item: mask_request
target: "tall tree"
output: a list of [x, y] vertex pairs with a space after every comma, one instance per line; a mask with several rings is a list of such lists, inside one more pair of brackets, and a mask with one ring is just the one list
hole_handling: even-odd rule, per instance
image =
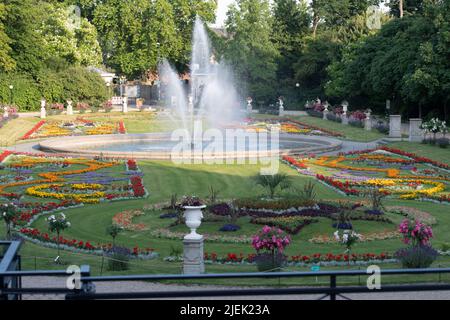
[[215, 2], [208, 0], [197, 1], [191, 0], [156, 0], [152, 1], [144, 0], [131, 0], [127, 1], [117, 0], [105, 0], [95, 6], [93, 22], [97, 29], [99, 34], [105, 62], [119, 71], [131, 77], [140, 76], [150, 69], [155, 70], [159, 60], [164, 58], [180, 64], [187, 64], [190, 53], [190, 39], [192, 35], [192, 26], [196, 16], [198, 14], [208, 21], [212, 21], [214, 17], [214, 10]]
[[4, 21], [5, 31], [11, 40], [11, 56], [16, 62], [18, 70], [28, 72], [33, 74], [45, 65], [45, 61], [49, 57], [48, 53], [45, 49], [45, 44], [44, 39], [38, 30], [42, 25], [45, 19], [46, 13], [39, 1], [35, 0], [5, 0], [4, 3], [6, 5], [8, 13]]
[[289, 0], [275, 0], [273, 6], [273, 38], [280, 52], [280, 56], [278, 60], [278, 79], [285, 83], [281, 85], [288, 85], [292, 86], [294, 75], [293, 64], [296, 60], [302, 48], [305, 36], [308, 35], [311, 18], [308, 12], [308, 7], [305, 1]]
[[409, 14], [421, 13], [423, 12], [424, 6], [426, 2], [433, 2], [433, 0], [390, 0], [388, 4], [389, 5], [391, 14], [397, 17], [403, 18], [406, 14], [411, 15]]
[[365, 96], [372, 102], [383, 100], [389, 98], [394, 99], [395, 106], [398, 111], [411, 116], [424, 115], [428, 113], [440, 114], [448, 114], [446, 110], [450, 95], [450, 62], [448, 58], [450, 54], [450, 33], [449, 29], [450, 5], [445, 1], [438, 1], [425, 5], [423, 15], [407, 15], [402, 19], [395, 19], [384, 25], [379, 33], [375, 34], [345, 51], [343, 60], [330, 67], [331, 81], [327, 88], [327, 93], [344, 95], [348, 97]]
[[15, 62], [10, 55], [12, 50], [10, 46], [11, 40], [7, 34], [6, 35], [4, 23], [6, 19], [7, 12], [5, 4], [0, 3], [0, 70], [5, 71], [9, 71], [15, 68]]
[[255, 101], [260, 102], [269, 102], [274, 100], [275, 91], [276, 71], [277, 68], [276, 61], [279, 55], [278, 49], [272, 39], [272, 17], [268, 0], [237, 0], [235, 5], [230, 7], [226, 24], [227, 31], [230, 36], [225, 53], [225, 57], [234, 69], [241, 88], [241, 94], [248, 94], [254, 97]]

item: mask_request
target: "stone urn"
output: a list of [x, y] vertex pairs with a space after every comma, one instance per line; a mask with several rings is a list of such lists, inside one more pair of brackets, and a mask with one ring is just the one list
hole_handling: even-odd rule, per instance
[[183, 207], [184, 211], [184, 214], [185, 222], [187, 226], [191, 231], [191, 233], [185, 236], [184, 239], [187, 240], [197, 240], [202, 239], [202, 235], [197, 234], [196, 230], [200, 227], [203, 217], [203, 215], [202, 210], [206, 208], [206, 207], [207, 206], [204, 205], [200, 206], [185, 206]]

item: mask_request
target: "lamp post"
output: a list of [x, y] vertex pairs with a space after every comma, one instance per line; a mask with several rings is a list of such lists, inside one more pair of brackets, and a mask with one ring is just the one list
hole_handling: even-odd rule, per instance
[[13, 91], [14, 87], [13, 85], [9, 85], [10, 93], [10, 103], [11, 107], [13, 103]]

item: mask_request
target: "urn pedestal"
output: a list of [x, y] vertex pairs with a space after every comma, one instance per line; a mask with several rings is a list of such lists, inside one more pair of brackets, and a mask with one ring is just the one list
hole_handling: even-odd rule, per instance
[[183, 274], [200, 274], [205, 272], [204, 259], [204, 238], [196, 232], [197, 228], [200, 227], [203, 216], [202, 209], [206, 208], [206, 206], [200, 206], [196, 207], [184, 207], [184, 215], [187, 227], [191, 230], [190, 234], [189, 234], [184, 237], [183, 244], [184, 249], [183, 256]]

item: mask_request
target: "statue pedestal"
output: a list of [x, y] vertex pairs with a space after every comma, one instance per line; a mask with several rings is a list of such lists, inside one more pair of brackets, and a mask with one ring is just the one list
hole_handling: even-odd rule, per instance
[[401, 115], [391, 115], [390, 118], [389, 126], [390, 128], [389, 133], [389, 137], [392, 138], [400, 138], [402, 137], [401, 132]]
[[409, 141], [412, 142], [421, 142], [423, 139], [423, 130], [420, 128], [422, 124], [423, 120], [419, 118], [417, 119], [410, 119], [409, 134]]
[[45, 107], [41, 107], [40, 116], [41, 119], [45, 119], [46, 117], [46, 111]]
[[372, 122], [371, 118], [366, 118], [364, 121], [364, 126], [366, 131], [371, 131], [372, 129]]
[[342, 124], [347, 125], [349, 124], [349, 120], [347, 115], [345, 114], [344, 113], [341, 117], [342, 121]]
[[199, 239], [184, 239], [183, 242], [184, 247], [184, 251], [183, 274], [201, 274], [205, 272], [204, 259], [204, 238], [202, 237]]
[[328, 120], [327, 116], [329, 112], [328, 110], [324, 110], [323, 113], [323, 120]]

